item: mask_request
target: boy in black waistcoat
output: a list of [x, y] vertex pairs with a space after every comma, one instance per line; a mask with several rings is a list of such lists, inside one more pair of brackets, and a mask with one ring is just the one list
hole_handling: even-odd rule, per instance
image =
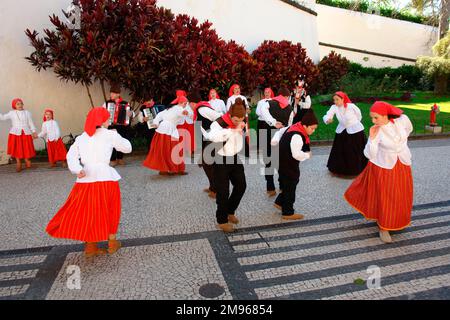
[[299, 122], [287, 128], [280, 130], [275, 136], [272, 141], [272, 145], [279, 145], [279, 179], [281, 191], [275, 202], [275, 207], [282, 210], [282, 218], [285, 220], [300, 220], [304, 218], [303, 215], [295, 213], [294, 206], [296, 195], [296, 188], [299, 182], [300, 174], [299, 163], [311, 158], [310, 144], [310, 140], [309, 136], [314, 133], [318, 126], [318, 121], [313, 111], [309, 110], [304, 116], [301, 123]]

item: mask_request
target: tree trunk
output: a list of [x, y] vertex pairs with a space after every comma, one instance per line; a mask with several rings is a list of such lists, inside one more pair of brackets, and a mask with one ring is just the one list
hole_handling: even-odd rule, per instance
[[87, 90], [88, 95], [91, 103], [91, 108], [94, 108], [94, 104], [93, 99], [91, 94], [90, 89], [88, 85], [85, 85], [85, 86]]
[[446, 75], [440, 75], [435, 77], [434, 92], [437, 95], [443, 95], [447, 93], [448, 81], [448, 76]]
[[445, 37], [448, 30], [449, 26], [450, 8], [449, 10], [450, 4], [450, 0], [441, 0], [441, 8], [439, 20], [439, 39], [441, 39]]
[[100, 80], [101, 87], [105, 103], [108, 99], [107, 98], [104, 82], [104, 80]]

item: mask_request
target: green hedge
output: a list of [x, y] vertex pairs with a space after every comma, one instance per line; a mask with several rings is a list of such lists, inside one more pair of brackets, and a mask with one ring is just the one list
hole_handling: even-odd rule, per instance
[[[408, 12], [403, 11], [399, 11], [393, 8], [389, 7], [376, 6], [375, 8], [379, 9], [379, 13], [381, 16], [412, 22], [423, 24], [430, 24], [426, 17], [418, 15], [414, 15]], [[316, 3], [329, 6], [352, 10], [360, 12], [369, 13], [369, 8], [374, 8], [374, 5], [372, 5], [367, 1], [332, 0], [317, 0]]]

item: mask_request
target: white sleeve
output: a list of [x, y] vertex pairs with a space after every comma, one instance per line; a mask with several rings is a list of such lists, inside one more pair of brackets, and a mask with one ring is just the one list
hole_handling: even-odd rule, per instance
[[277, 122], [275, 118], [270, 114], [269, 109], [270, 106], [268, 102], [266, 102], [261, 106], [260, 111], [261, 116], [265, 122], [271, 126], [275, 126]]
[[364, 155], [370, 160], [372, 160], [376, 158], [378, 153], [378, 148], [380, 140], [380, 132], [378, 132], [377, 136], [373, 140], [369, 137], [368, 141], [364, 150]]
[[231, 98], [228, 98], [226, 106], [226, 111], [228, 112], [230, 109], [232, 103], [231, 102]]
[[198, 113], [199, 113], [204, 117], [213, 122], [217, 120], [217, 119], [221, 117], [221, 114], [207, 107], [202, 107], [198, 109]]
[[47, 134], [47, 132], [45, 122], [42, 125], [41, 131], [38, 135], [39, 138], [45, 138]]
[[285, 127], [277, 131], [274, 135], [274, 136], [271, 141], [271, 145], [273, 146], [277, 146], [279, 143], [282, 137], [289, 127]]
[[261, 116], [260, 112], [263, 101], [259, 101], [257, 105], [256, 111], [255, 112], [258, 117]]
[[227, 111], [228, 111], [224, 101], [222, 100], [220, 100], [221, 110], [223, 111], [221, 111], [223, 115], [227, 113]]
[[161, 112], [157, 114], [158, 115], [154, 118], [153, 123], [155, 126], [159, 126], [160, 122], [164, 121], [163, 120], [163, 117], [167, 111], [168, 110], [165, 110]]
[[112, 131], [113, 133], [113, 147], [118, 151], [126, 154], [132, 152], [132, 146], [129, 140], [128, 140], [124, 138], [118, 133], [114, 131]]
[[303, 140], [301, 136], [297, 134], [292, 137], [292, 139], [290, 145], [291, 151], [294, 158], [295, 159], [299, 161], [304, 161], [308, 159], [310, 159], [310, 153], [306, 153], [302, 151], [303, 144]]
[[9, 112], [5, 114], [4, 115], [0, 114], [0, 120], [6, 120], [11, 119], [11, 113]]
[[360, 121], [361, 123], [362, 119], [362, 115], [360, 110], [356, 105], [352, 105], [354, 106], [354, 111], [357, 117], [358, 121]]
[[78, 145], [78, 139], [76, 139], [75, 142], [70, 148], [67, 154], [67, 162], [69, 170], [74, 174], [79, 174], [83, 169], [80, 162], [81, 157], [80, 156]]
[[324, 123], [326, 123], [330, 120], [333, 119], [333, 118], [336, 113], [336, 107], [334, 106], [332, 106], [323, 118]]
[[31, 113], [27, 111], [27, 114], [28, 124], [32, 132], [34, 133], [36, 132], [36, 128], [33, 122], [32, 118]]
[[289, 118], [288, 122], [288, 126], [291, 126], [293, 123], [295, 115], [294, 111], [292, 111]]
[[402, 114], [396, 121], [400, 122], [401, 124], [404, 128], [408, 135], [410, 135], [413, 131], [413, 126], [408, 116]]
[[215, 122], [211, 125], [211, 129], [210, 131], [207, 135], [208, 140], [212, 141], [213, 142], [223, 142], [228, 140], [231, 136], [233, 132], [231, 129], [225, 129], [220, 126], [217, 122]]
[[305, 102], [300, 102], [299, 104], [301, 105], [302, 109], [310, 109], [312, 104], [310, 96], [308, 95], [305, 100]]

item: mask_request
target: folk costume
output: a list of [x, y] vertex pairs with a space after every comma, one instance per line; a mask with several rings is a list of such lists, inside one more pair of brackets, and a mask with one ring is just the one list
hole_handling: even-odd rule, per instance
[[[65, 163], [66, 159], [67, 151], [65, 146], [62, 140], [59, 126], [56, 120], [54, 120], [54, 112], [50, 109], [46, 109], [44, 113], [43, 122], [41, 131], [38, 135], [38, 137], [46, 139], [46, 143], [49, 163], [53, 167], [59, 161]], [[51, 119], [48, 121], [45, 115], [47, 113], [51, 113]]]

